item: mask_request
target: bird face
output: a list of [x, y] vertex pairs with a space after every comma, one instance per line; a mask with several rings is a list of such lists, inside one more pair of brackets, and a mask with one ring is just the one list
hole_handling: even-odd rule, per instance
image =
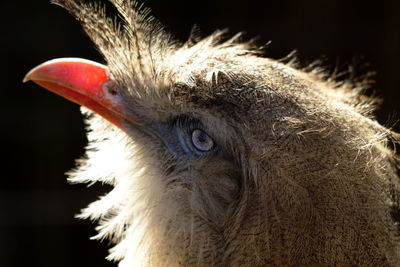
[[114, 189], [83, 211], [81, 217], [99, 220], [98, 239], [108, 238], [115, 243], [109, 259], [120, 260], [122, 266], [179, 266], [322, 265], [346, 265], [393, 264], [399, 257], [391, 213], [398, 201], [398, 178], [393, 165], [397, 157], [387, 146], [386, 137], [396, 135], [369, 117], [373, 101], [356, 94], [358, 87], [326, 80], [321, 73], [296, 70], [293, 66], [259, 56], [250, 43], [240, 43], [237, 36], [222, 43], [220, 31], [198, 42], [177, 43], [142, 9], [127, 1], [111, 1], [121, 14], [121, 24], [112, 23], [100, 8], [86, 4], [82, 1], [54, 1], [63, 6], [77, 18], [105, 58], [107, 65], [80, 59], [60, 59], [47, 62], [30, 71], [25, 78], [83, 106], [83, 112], [87, 118], [89, 142], [85, 157], [76, 169], [69, 173], [71, 182], [102, 182], [112, 184]]
[[[216, 242], [208, 239], [221, 239], [220, 232], [226, 224], [233, 205], [237, 200], [241, 182], [238, 163], [233, 161], [231, 147], [227, 146], [232, 137], [225, 135], [221, 136], [221, 129], [229, 128], [224, 121], [211, 116], [208, 110], [197, 104], [198, 108], [190, 107], [185, 111], [183, 107], [169, 100], [170, 89], [166, 88], [167, 95], [145, 96], [151, 99], [140, 99], [126, 93], [126, 84], [119, 85], [111, 78], [106, 66], [87, 60], [69, 58], [49, 61], [37, 67], [27, 74], [25, 80], [32, 80], [44, 87], [74, 102], [91, 109], [84, 111], [89, 118], [88, 124], [92, 126], [93, 146], [103, 147], [102, 149], [96, 148], [96, 152], [108, 154], [88, 156], [88, 162], [81, 167], [85, 175], [78, 174], [77, 179], [93, 179], [93, 174], [87, 173], [88, 165], [92, 165], [89, 169], [99, 170], [98, 165], [110, 165], [111, 169], [108, 175], [103, 172], [99, 178], [121, 186], [141, 193], [127, 191], [123, 197], [136, 199], [135, 203], [129, 203], [131, 209], [143, 202], [144, 207], [139, 208], [140, 213], [152, 213], [145, 220], [154, 220], [154, 224], [162, 224], [170, 233], [162, 233], [169, 239], [184, 239], [180, 243], [191, 242], [193, 227], [200, 233], [207, 232], [206, 242]], [[102, 213], [115, 213], [116, 205], [128, 205], [125, 203], [111, 203], [112, 207]], [[129, 181], [140, 173], [140, 181]], [[130, 226], [133, 222], [125, 218], [124, 225]], [[117, 154], [123, 158], [111, 159]], [[115, 151], [118, 146], [124, 151]], [[184, 105], [192, 105], [188, 100]], [[96, 116], [92, 110], [103, 117]], [[113, 143], [117, 135], [119, 140]], [[153, 103], [159, 103], [154, 108]], [[130, 195], [139, 194], [132, 198]], [[112, 123], [115, 127], [103, 119]]]

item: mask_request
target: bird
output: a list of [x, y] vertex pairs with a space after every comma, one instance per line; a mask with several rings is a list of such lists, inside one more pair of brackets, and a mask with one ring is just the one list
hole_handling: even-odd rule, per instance
[[137, 1], [109, 0], [119, 15], [115, 18], [110, 17], [102, 5], [80, 0], [51, 0], [56, 4], [62, 6], [78, 20], [104, 58], [105, 64], [78, 58], [64, 58], [48, 61], [32, 69], [24, 78], [80, 105], [86, 121], [88, 141], [84, 158], [77, 161], [77, 167], [68, 173], [70, 183], [101, 183], [113, 185], [113, 189], [83, 210], [79, 217], [96, 221], [98, 234], [94, 238], [100, 240], [108, 239], [113, 245], [107, 259], [119, 262], [119, 266], [396, 266], [400, 264], [399, 242], [399, 157], [394, 149], [400, 139], [399, 134], [377, 122], [373, 113], [378, 101], [363, 94], [368, 82], [338, 81], [318, 67], [299, 67], [294, 60], [277, 60], [266, 57], [253, 41], [242, 41], [240, 34], [226, 39], [224, 31], [217, 31], [205, 38], [199, 38], [195, 33], [184, 43], [179, 42]]

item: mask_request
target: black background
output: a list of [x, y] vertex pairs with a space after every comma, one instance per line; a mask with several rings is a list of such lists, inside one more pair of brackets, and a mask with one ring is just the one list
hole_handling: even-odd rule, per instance
[[[47, 60], [60, 57], [80, 57], [102, 62], [101, 58], [76, 21], [64, 10], [43, 0], [26, 1], [2, 1], [0, 21], [1, 69], [1, 132], [2, 148], [0, 194], [0, 266], [116, 266], [103, 259], [107, 253], [108, 242], [89, 241], [89, 237], [95, 234], [91, 222], [74, 219], [74, 214], [101, 195], [111, 188], [98, 185], [88, 188], [83, 185], [68, 185], [63, 173], [74, 166], [74, 160], [82, 155], [86, 139], [78, 106], [48, 92], [32, 83], [22, 84], [23, 77], [31, 68]], [[186, 39], [193, 25], [197, 24], [205, 35], [212, 33], [215, 29], [229, 28], [231, 34], [244, 30], [248, 38], [258, 36], [260, 46], [272, 39], [266, 55], [273, 58], [282, 58], [294, 49], [299, 51], [299, 59], [304, 65], [322, 57], [326, 58], [325, 65], [331, 70], [337, 67], [345, 71], [347, 64], [356, 65], [356, 74], [361, 75], [369, 71], [376, 71], [374, 90], [385, 100], [377, 115], [381, 123], [393, 122], [399, 118], [400, 110], [399, 100], [400, 22], [400, 1], [393, 0], [379, 1], [351, 1], [347, 0], [327, 1], [314, 0], [246, 1], [217, 0], [213, 1], [183, 1], [147, 0], [145, 4], [153, 10], [152, 14], [156, 17], [182, 42]]]

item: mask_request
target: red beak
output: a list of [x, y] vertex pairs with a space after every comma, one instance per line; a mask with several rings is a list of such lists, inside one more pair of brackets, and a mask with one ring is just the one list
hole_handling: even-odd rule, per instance
[[113, 92], [110, 92], [110, 86], [112, 83], [107, 76], [107, 67], [101, 64], [92, 61], [76, 58], [62, 58], [48, 61], [34, 68], [24, 78], [23, 82], [31, 80], [43, 87], [71, 101], [88, 108], [97, 113], [115, 125], [122, 129], [122, 122], [128, 120], [135, 124], [135, 118], [129, 118], [124, 111], [125, 109], [120, 100]]

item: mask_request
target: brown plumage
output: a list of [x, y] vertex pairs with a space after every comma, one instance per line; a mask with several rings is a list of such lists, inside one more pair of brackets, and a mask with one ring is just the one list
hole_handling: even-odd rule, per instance
[[316, 69], [306, 70], [296, 69], [292, 63], [284, 63], [261, 56], [251, 43], [240, 43], [237, 36], [221, 42], [221, 31], [197, 42], [178, 43], [136, 3], [122, 0], [110, 0], [121, 15], [119, 24], [106, 16], [102, 8], [77, 0], [58, 0], [54, 2], [64, 7], [81, 22], [84, 29], [104, 56], [114, 92], [128, 115], [133, 114], [138, 123], [126, 121], [118, 128], [87, 109], [89, 142], [86, 158], [79, 162], [79, 167], [70, 173], [70, 181], [94, 183], [98, 181], [115, 185], [114, 190], [84, 210], [82, 217], [99, 220], [99, 239], [108, 238], [116, 244], [109, 257], [124, 266], [393, 266], [400, 264], [398, 232], [393, 215], [398, 209], [399, 177], [396, 171], [398, 159], [389, 144], [398, 136], [374, 120], [372, 114], [374, 100], [361, 95], [363, 84], [339, 83], [325, 76]]

